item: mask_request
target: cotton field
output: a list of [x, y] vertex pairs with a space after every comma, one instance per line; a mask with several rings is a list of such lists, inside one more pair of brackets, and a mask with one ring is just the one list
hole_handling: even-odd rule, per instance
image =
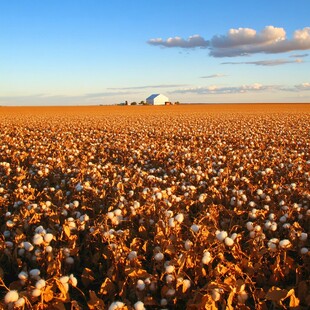
[[124, 309], [308, 309], [310, 299], [310, 105], [199, 105], [193, 106], [146, 107], [0, 108], [0, 309], [105, 309], [109, 310]]

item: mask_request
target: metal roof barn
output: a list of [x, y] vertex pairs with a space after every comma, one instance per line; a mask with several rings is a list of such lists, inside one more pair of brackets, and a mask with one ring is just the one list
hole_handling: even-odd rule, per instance
[[152, 105], [165, 105], [166, 102], [169, 102], [169, 98], [161, 94], [153, 94], [147, 98], [146, 99], [146, 103]]

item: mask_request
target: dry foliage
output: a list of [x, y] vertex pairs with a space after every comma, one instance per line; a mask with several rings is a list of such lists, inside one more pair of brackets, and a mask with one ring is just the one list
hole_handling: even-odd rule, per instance
[[1, 108], [0, 115], [0, 298], [0, 306], [5, 309], [192, 309], [307, 309], [310, 303], [310, 258], [309, 245], [310, 221], [310, 105], [246, 105], [222, 106], [56, 108]]

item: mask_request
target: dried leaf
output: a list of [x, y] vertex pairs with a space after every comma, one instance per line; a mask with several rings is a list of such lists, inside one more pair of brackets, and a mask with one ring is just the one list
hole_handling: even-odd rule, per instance
[[92, 270], [88, 268], [84, 268], [83, 272], [81, 276], [81, 280], [85, 288], [86, 287], [87, 287], [95, 280], [93, 271]]
[[93, 291], [89, 291], [90, 299], [87, 303], [90, 310], [104, 310], [105, 308], [105, 304], [103, 300], [97, 297], [96, 293]]

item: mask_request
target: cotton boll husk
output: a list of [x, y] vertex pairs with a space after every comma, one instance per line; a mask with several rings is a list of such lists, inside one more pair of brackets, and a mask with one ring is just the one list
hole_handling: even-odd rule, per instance
[[7, 292], [4, 298], [4, 302], [7, 304], [15, 302], [19, 299], [19, 295], [17, 291], [16, 290], [12, 290], [8, 292]]

